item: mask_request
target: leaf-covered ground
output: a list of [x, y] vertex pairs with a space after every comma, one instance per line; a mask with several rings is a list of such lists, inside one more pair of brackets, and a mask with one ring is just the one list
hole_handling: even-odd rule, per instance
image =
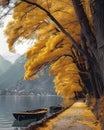
[[71, 106], [71, 107], [60, 114], [56, 117], [50, 120], [43, 125], [43, 126], [36, 129], [34, 130], [101, 130], [101, 125], [98, 120], [97, 120], [95, 116], [92, 112], [87, 106], [84, 102], [79, 101], [75, 103]]

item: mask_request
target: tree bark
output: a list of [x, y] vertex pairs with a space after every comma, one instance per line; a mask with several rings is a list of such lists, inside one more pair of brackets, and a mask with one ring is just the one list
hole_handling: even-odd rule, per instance
[[[99, 55], [102, 59], [104, 57], [100, 55], [103, 54], [97, 50], [97, 45], [96, 38], [93, 33], [89, 24], [89, 22], [86, 14], [84, 10], [83, 6], [81, 2], [81, 0], [72, 0], [73, 5], [77, 16], [81, 27], [81, 32], [83, 37], [82, 38], [82, 44], [84, 51], [85, 52], [86, 52], [86, 59], [88, 66], [89, 75], [89, 79], [91, 84], [90, 85], [92, 86], [93, 94], [95, 97], [100, 97], [102, 93], [102, 92], [100, 91], [104, 89], [99, 88], [99, 82], [100, 84], [101, 80], [97, 79], [97, 75], [101, 75], [101, 70], [102, 70], [101, 66], [103, 63], [104, 65], [104, 61], [101, 65], [101, 61], [99, 63]], [[86, 48], [85, 44], [86, 45], [85, 41], [86, 42], [90, 43], [88, 45], [90, 49], [90, 53], [87, 51], [85, 51], [89, 48], [86, 49], [85, 46]], [[104, 72], [103, 70], [102, 73]], [[84, 41], [83, 39], [84, 37]]]
[[96, 44], [96, 39], [93, 33], [89, 24], [89, 21], [83, 7], [81, 0], [72, 0], [73, 5], [77, 16], [81, 27], [82, 32], [84, 35], [89, 44], [89, 48], [90, 48], [92, 52], [93, 50], [93, 49], [97, 47]]
[[103, 80], [103, 85], [104, 83], [104, 0], [93, 0], [95, 1], [90, 0], [90, 4], [92, 12], [93, 23], [94, 23], [95, 34], [97, 41], [98, 56], [98, 62], [100, 66], [102, 78]]

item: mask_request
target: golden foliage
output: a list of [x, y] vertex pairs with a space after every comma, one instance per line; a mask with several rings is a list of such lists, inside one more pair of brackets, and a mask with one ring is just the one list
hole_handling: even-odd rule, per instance
[[[13, 46], [15, 42], [20, 37], [27, 39], [35, 39], [37, 40], [31, 48], [27, 51], [26, 56], [28, 58], [28, 62], [25, 65], [26, 72], [24, 78], [25, 80], [30, 79], [37, 78], [36, 74], [43, 66], [47, 64], [51, 66], [50, 71], [50, 75], [54, 75], [55, 77], [54, 81], [55, 83], [55, 87], [57, 94], [67, 98], [71, 97], [75, 97], [74, 92], [81, 91], [82, 89], [81, 85], [83, 85], [81, 79], [79, 75], [79, 71], [76, 65], [73, 61], [72, 57], [72, 53], [71, 49], [72, 45], [70, 41], [68, 39], [53, 22], [47, 15], [47, 14], [35, 6], [34, 5], [30, 5], [24, 2], [22, 2], [22, 3], [15, 7], [14, 10], [13, 19], [8, 25], [6, 31], [7, 36], [8, 34], [8, 46], [10, 50], [13, 50]], [[31, 0], [32, 2], [36, 2], [43, 7], [49, 11], [60, 23], [75, 39], [76, 41], [80, 41], [80, 29], [74, 10], [72, 5], [71, 0], [50, 0], [46, 1], [40, 0], [33, 1]]]
[[54, 63], [51, 65], [50, 74], [51, 75], [55, 75], [55, 79], [54, 79], [56, 91], [58, 95], [62, 96], [66, 98], [71, 98], [75, 96], [74, 93], [74, 92], [78, 91], [76, 92], [80, 92], [82, 89], [80, 85], [79, 84], [79, 79], [81, 83], [82, 82], [80, 78], [78, 69], [74, 63], [73, 62], [72, 58], [67, 56], [67, 57], [64, 56], [62, 57]]

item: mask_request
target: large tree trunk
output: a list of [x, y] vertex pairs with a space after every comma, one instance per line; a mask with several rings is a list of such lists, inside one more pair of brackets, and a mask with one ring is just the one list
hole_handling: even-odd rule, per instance
[[97, 41], [98, 54], [99, 58], [98, 56], [98, 62], [100, 66], [102, 78], [103, 80], [103, 84], [104, 82], [104, 0], [93, 0], [95, 1], [90, 0], [90, 2], [92, 13], [93, 20], [95, 32], [96, 37]]
[[[104, 82], [104, 57], [103, 52], [104, 54], [103, 50], [104, 51], [102, 47], [102, 45], [99, 49], [98, 46], [98, 41], [100, 45], [101, 44], [98, 40], [98, 37], [96, 42], [96, 36], [94, 36], [94, 35], [89, 24], [89, 22], [86, 14], [84, 10], [83, 6], [81, 2], [81, 0], [72, 0], [74, 8], [76, 12], [76, 14], [78, 18], [81, 28], [81, 32], [85, 38], [86, 42], [85, 40], [84, 42], [82, 38], [82, 46], [84, 43], [85, 45], [87, 41], [89, 46], [90, 52], [87, 52], [85, 51], [86, 47], [85, 49], [84, 47], [84, 52], [86, 52], [86, 56], [86, 58], [85, 56], [88, 65], [89, 77], [89, 78], [93, 92], [93, 95], [96, 97], [98, 97], [102, 95], [103, 88], [102, 79]], [[95, 31], [97, 30], [98, 32], [99, 33], [100, 33], [98, 25], [95, 25], [95, 26], [97, 29]], [[97, 19], [95, 13], [93, 14], [93, 18], [96, 18]], [[102, 36], [98, 36], [100, 40], [101, 37]], [[102, 22], [102, 20], [98, 20], [98, 21]], [[97, 3], [96, 3], [97, 5], [99, 4]], [[104, 39], [103, 36], [102, 39]], [[104, 32], [103, 30], [102, 33]], [[91, 3], [92, 5], [92, 2]], [[94, 7], [95, 9], [95, 6]], [[94, 20], [95, 22], [95, 19]]]

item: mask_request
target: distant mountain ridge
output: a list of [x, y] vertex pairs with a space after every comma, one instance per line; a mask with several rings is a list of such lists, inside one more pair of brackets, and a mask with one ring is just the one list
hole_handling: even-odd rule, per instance
[[49, 77], [48, 74], [48, 70], [46, 70], [46, 74], [42, 76], [39, 77], [41, 78], [31, 81], [33, 80], [29, 81], [24, 81], [23, 78], [25, 72], [24, 67], [24, 63], [25, 65], [26, 59], [24, 55], [22, 56], [16, 60], [15, 64], [12, 65], [5, 73], [0, 76], [0, 90], [4, 90], [3, 89], [10, 91], [8, 90], [15, 90], [17, 92], [21, 92], [21, 91], [25, 93], [32, 93], [30, 92], [37, 94], [55, 94], [54, 85], [52, 81], [53, 81], [53, 77]]
[[12, 64], [8, 61], [6, 60], [0, 55], [0, 75], [1, 75], [9, 69]]

